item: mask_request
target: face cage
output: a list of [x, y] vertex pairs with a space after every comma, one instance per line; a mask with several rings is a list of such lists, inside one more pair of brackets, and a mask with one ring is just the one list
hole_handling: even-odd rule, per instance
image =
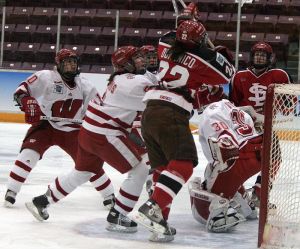
[[[78, 57], [74, 56], [70, 56], [72, 57], [68, 57], [62, 60], [57, 66], [58, 71], [65, 80], [70, 81], [74, 80], [75, 77], [79, 74], [80, 74], [79, 67], [79, 61]], [[75, 60], [77, 65], [76, 69], [73, 71], [66, 71], [65, 73], [65, 65], [64, 65], [66, 60], [68, 59], [71, 58]]]

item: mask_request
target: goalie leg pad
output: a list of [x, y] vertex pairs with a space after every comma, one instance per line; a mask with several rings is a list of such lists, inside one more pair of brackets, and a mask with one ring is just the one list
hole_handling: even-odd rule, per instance
[[238, 213], [234, 208], [230, 207], [229, 200], [218, 196], [216, 196], [212, 201], [209, 207], [210, 214], [207, 221], [206, 227], [208, 231], [217, 233], [228, 232], [232, 231], [235, 226], [241, 222], [245, 221], [245, 219], [243, 215]]

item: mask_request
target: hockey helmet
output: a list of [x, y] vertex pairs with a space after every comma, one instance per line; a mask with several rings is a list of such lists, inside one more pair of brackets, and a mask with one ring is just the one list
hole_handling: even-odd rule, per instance
[[147, 70], [151, 72], [154, 72], [158, 70], [158, 58], [157, 49], [152, 45], [145, 45], [140, 48], [140, 52], [143, 54], [146, 61]]
[[[133, 46], [122, 46], [117, 49], [112, 55], [111, 59], [115, 72], [126, 72], [138, 74], [144, 74], [146, 71], [146, 64], [144, 60], [143, 56], [138, 48]], [[142, 60], [141, 61], [140, 65], [137, 65], [137, 61], [136, 61], [138, 58]]]
[[182, 43], [189, 48], [192, 48], [196, 46], [202, 45], [204, 43], [206, 44], [207, 37], [207, 33], [205, 27], [200, 23], [192, 20], [189, 20], [182, 22], [177, 29], [176, 34], [176, 40], [181, 43]]
[[[250, 53], [250, 65], [257, 69], [261, 69], [265, 68], [270, 67], [273, 61], [274, 56], [272, 47], [267, 43], [265, 42], [258, 42], [252, 46]], [[263, 54], [259, 56], [258, 54], [257, 56], [257, 52], [262, 52]]]
[[55, 63], [58, 71], [64, 80], [68, 81], [73, 81], [75, 77], [79, 74], [80, 74], [79, 67], [79, 58], [75, 52], [69, 49], [62, 49], [56, 54], [55, 59]]

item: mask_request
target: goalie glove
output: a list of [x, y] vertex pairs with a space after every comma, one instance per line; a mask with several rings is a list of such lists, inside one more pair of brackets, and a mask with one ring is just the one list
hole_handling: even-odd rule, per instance
[[219, 171], [221, 171], [226, 170], [232, 166], [235, 161], [235, 160], [239, 158], [239, 148], [237, 144], [233, 141], [231, 137], [225, 135], [221, 135], [218, 139], [211, 137], [208, 140], [209, 145], [213, 159], [219, 162], [220, 163], [219, 167]]
[[42, 114], [38, 103], [35, 98], [34, 98], [30, 96], [26, 96], [21, 99], [21, 108], [20, 108], [25, 114], [25, 122], [29, 124], [33, 124], [38, 122], [40, 121], [40, 117]]
[[194, 97], [193, 108], [196, 109], [201, 112], [208, 104], [219, 101], [224, 98], [225, 98], [225, 95], [221, 86], [215, 85], [213, 86], [203, 85], [197, 89], [194, 94]]

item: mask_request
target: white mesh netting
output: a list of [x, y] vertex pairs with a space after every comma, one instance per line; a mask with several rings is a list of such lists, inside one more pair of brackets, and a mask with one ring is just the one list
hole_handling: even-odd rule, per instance
[[284, 85], [275, 87], [275, 93], [273, 105], [273, 112], [271, 148], [269, 176], [269, 189], [267, 219], [264, 231], [264, 244], [263, 248], [300, 248], [300, 109], [299, 105], [300, 97], [300, 84], [296, 85]]

